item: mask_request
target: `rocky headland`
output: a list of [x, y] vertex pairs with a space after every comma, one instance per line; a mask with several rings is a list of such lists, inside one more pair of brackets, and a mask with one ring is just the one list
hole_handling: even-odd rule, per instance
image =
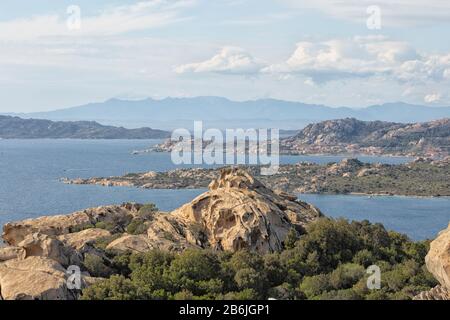
[[[431, 196], [450, 196], [450, 158], [438, 160], [419, 158], [409, 163], [397, 165], [363, 163], [356, 159], [345, 159], [338, 163], [330, 163], [321, 165], [312, 163], [301, 163], [290, 165], [281, 165], [278, 173], [270, 176], [261, 176], [259, 167], [255, 166], [241, 167], [272, 189], [292, 193], [359, 194], [382, 195]], [[63, 179], [64, 183], [77, 184], [95, 184], [105, 186], [131, 186], [150, 189], [195, 189], [206, 188], [211, 180], [217, 178], [220, 174], [221, 169], [207, 169], [196, 168], [192, 169], [179, 169], [166, 172], [156, 172], [132, 173], [119, 177], [105, 177], [82, 179]]]

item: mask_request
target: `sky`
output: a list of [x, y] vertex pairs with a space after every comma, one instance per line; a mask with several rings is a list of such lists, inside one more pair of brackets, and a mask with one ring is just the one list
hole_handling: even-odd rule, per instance
[[450, 106], [450, 2], [446, 0], [358, 0], [151, 0], [147, 1], [119, 0], [33, 0], [17, 0], [0, 2], [0, 112], [24, 112], [45, 111], [116, 98], [129, 99], [205, 96], [221, 96], [236, 100], [272, 98], [335, 106], [359, 107], [397, 101], [434, 106]]

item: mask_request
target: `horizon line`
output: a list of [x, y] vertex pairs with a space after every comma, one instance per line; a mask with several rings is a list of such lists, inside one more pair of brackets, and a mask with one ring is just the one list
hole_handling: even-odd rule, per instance
[[306, 103], [301, 101], [289, 100], [274, 98], [261, 98], [238, 100], [240, 99], [233, 99], [222, 96], [216, 96], [201, 95], [197, 96], [167, 96], [160, 98], [154, 98], [150, 96], [143, 98], [126, 98], [114, 97], [99, 101], [85, 103], [80, 105], [63, 107], [44, 111], [18, 112], [12, 112], [8, 111], [4, 112], [0, 112], [1, 115], [19, 115], [24, 114], [47, 113], [72, 109], [75, 108], [84, 107], [93, 104], [104, 104], [115, 100], [123, 102], [142, 102], [147, 100], [152, 101], [162, 101], [172, 99], [176, 100], [188, 99], [211, 98], [221, 99], [236, 103], [243, 103], [274, 100], [273, 101], [289, 103], [302, 104], [314, 107], [323, 107], [337, 109], [342, 109], [363, 110], [371, 107], [388, 105], [393, 104], [405, 104], [403, 105], [431, 108], [448, 108], [448, 105], [437, 105], [419, 104], [409, 103], [402, 101], [394, 101], [357, 107], [341, 106], [333, 106], [317, 103]]

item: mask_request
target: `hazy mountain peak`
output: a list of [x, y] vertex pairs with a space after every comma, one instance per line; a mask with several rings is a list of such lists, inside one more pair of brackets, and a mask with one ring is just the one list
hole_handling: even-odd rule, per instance
[[346, 107], [334, 107], [268, 98], [244, 101], [234, 101], [223, 97], [211, 96], [199, 96], [197, 97], [168, 97], [161, 99], [148, 98], [140, 100], [126, 100], [115, 98], [99, 103], [92, 103], [81, 106], [47, 112], [42, 112], [18, 115], [25, 118], [34, 118], [71, 121], [86, 120], [93, 120], [103, 124], [118, 125], [132, 128], [141, 127], [148, 127], [164, 129], [187, 128], [192, 128], [194, 121], [203, 121], [205, 127], [222, 128], [261, 128], [300, 129], [310, 123], [333, 119], [352, 118], [369, 121], [378, 120], [405, 123], [428, 121], [450, 117], [450, 107], [431, 107], [409, 104], [402, 102], [394, 102], [357, 109]]

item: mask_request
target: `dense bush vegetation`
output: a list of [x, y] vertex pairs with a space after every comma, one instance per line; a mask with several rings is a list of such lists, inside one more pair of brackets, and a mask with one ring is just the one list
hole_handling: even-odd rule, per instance
[[[155, 250], [144, 254], [127, 254], [111, 255], [111, 262], [106, 269], [98, 259], [89, 258], [89, 269], [103, 275], [115, 273], [110, 278], [99, 282], [83, 291], [82, 299], [266, 299], [270, 297], [278, 299], [409, 299], [422, 290], [426, 290], [437, 284], [424, 267], [424, 258], [428, 248], [428, 242], [411, 242], [406, 236], [393, 232], [386, 231], [382, 225], [366, 222], [350, 222], [323, 218], [308, 227], [307, 233], [296, 240], [294, 233], [290, 233], [283, 252], [263, 255], [246, 251], [233, 253], [204, 250], [188, 250], [180, 254], [169, 253]], [[381, 268], [381, 288], [377, 290], [369, 290], [367, 286], [367, 278], [371, 275], [366, 272], [367, 267], [374, 264]]]

